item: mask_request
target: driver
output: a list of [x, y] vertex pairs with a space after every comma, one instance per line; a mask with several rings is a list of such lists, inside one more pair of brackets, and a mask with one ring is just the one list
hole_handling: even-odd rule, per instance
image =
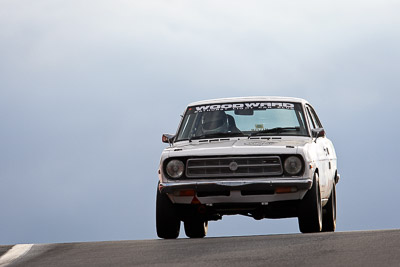
[[207, 112], [203, 114], [202, 121], [202, 129], [204, 134], [224, 133], [228, 132], [228, 128], [227, 117], [226, 113], [223, 111], [215, 111], [211, 112]]

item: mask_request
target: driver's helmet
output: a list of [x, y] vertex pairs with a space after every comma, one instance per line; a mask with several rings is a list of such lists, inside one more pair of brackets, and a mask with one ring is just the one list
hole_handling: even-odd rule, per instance
[[223, 111], [215, 111], [211, 112], [205, 112], [202, 118], [202, 126], [203, 132], [204, 134], [223, 133], [227, 132], [228, 128], [227, 121], [227, 116], [225, 112]]

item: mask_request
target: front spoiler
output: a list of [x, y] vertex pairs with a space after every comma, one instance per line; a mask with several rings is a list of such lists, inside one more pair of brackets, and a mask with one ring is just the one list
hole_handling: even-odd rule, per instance
[[308, 178], [304, 179], [282, 178], [276, 178], [278, 179], [273, 179], [261, 181], [260, 180], [240, 181], [236, 181], [232, 180], [228, 181], [202, 181], [174, 182], [160, 183], [159, 188], [161, 193], [167, 193], [171, 194], [177, 191], [182, 190], [194, 190], [197, 192], [205, 192], [209, 191], [216, 192], [221, 191], [256, 190], [269, 190], [274, 189], [278, 187], [295, 187], [299, 190], [309, 190], [312, 186], [313, 180]]

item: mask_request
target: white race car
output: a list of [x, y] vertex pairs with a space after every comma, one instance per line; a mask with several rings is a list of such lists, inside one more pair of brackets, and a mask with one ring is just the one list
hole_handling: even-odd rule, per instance
[[339, 180], [336, 154], [332, 143], [326, 136], [322, 125], [312, 106], [304, 99], [284, 97], [242, 97], [218, 99], [196, 102], [188, 105], [183, 115], [176, 135], [164, 134], [162, 140], [170, 145], [162, 153], [158, 172], [159, 180], [157, 191], [156, 212], [156, 223], [157, 233], [160, 238], [178, 238], [181, 221], [183, 221], [186, 235], [191, 238], [200, 238], [206, 235], [209, 221], [222, 219], [222, 215], [232, 215], [237, 214], [253, 217], [253, 219], [298, 217], [300, 231], [304, 233], [327, 231], [334, 231], [336, 226], [336, 194], [335, 187]]

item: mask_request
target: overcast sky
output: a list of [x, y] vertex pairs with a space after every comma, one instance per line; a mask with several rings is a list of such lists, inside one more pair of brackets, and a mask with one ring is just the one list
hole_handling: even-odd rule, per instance
[[[155, 238], [155, 194], [160, 153], [165, 146], [161, 141], [161, 133], [174, 133], [185, 106], [192, 101], [221, 97], [261, 95], [274, 95], [304, 97], [313, 104], [337, 151], [339, 168], [342, 178], [337, 188], [338, 206], [337, 231], [400, 228], [397, 199], [400, 184], [398, 156], [400, 147], [398, 140], [400, 113], [398, 109], [400, 78], [400, 2], [396, 0], [363, 1], [110, 1], [0, 0], [0, 244], [61, 242]], [[269, 220], [256, 221], [248, 217], [228, 216], [221, 221], [209, 223], [209, 236], [226, 236], [298, 232], [297, 219]]]

